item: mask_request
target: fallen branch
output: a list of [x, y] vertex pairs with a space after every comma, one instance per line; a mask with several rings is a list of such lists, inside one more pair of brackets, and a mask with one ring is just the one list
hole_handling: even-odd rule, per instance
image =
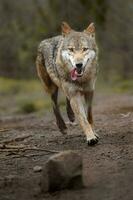
[[31, 137], [31, 135], [27, 135], [25, 136], [17, 137], [9, 140], [1, 141], [0, 144], [8, 144], [8, 143], [21, 141], [27, 138]]
[[23, 155], [17, 154], [19, 155], [13, 155], [12, 158], [16, 158], [25, 157], [27, 158], [39, 156], [44, 156], [49, 154], [43, 154], [45, 153], [41, 154], [35, 154]]
[[4, 132], [9, 131], [12, 129], [4, 128], [2, 129], [0, 129], [0, 132]]
[[0, 149], [14, 149], [12, 150], [17, 149], [22, 149], [26, 146], [20, 145], [22, 146], [14, 145], [16, 146], [12, 145], [0, 144]]
[[0, 152], [18, 152], [20, 150], [16, 149], [0, 149]]
[[30, 147], [29, 147], [22, 145], [21, 146], [15, 145], [16, 146], [12, 145], [7, 145], [3, 144], [2, 146], [0, 143], [0, 150], [5, 150], [6, 149], [10, 151], [8, 152], [13, 151], [19, 150], [18, 151], [20, 150], [21, 151], [26, 151], [30, 150], [37, 151], [43, 151], [51, 153], [59, 153], [60, 151], [46, 149], [44, 148]]
[[61, 151], [51, 150], [47, 149], [43, 148], [43, 149], [35, 147], [26, 147], [28, 148], [24, 148], [24, 150], [29, 150], [42, 151], [53, 153], [59, 153]]

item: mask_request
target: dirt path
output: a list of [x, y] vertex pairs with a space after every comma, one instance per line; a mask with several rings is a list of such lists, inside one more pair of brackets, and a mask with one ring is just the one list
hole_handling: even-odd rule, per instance
[[[56, 200], [76, 200], [80, 199], [89, 200], [87, 199], [96, 200], [133, 200], [133, 117], [133, 96], [129, 95], [116, 96], [110, 95], [99, 95], [95, 97], [94, 110], [93, 108], [94, 114], [96, 130], [100, 137], [99, 143], [94, 147], [88, 147], [85, 141], [85, 138], [78, 126], [68, 126], [68, 135], [64, 138], [58, 131], [54, 122], [54, 117], [51, 112], [45, 114], [44, 118], [37, 115], [6, 117], [0, 118], [0, 145], [4, 144], [8, 145], [9, 149], [0, 148], [0, 200], [33, 200], [37, 199], [42, 200], [44, 199], [49, 200], [51, 199]], [[82, 153], [84, 165], [84, 180], [86, 185], [86, 189], [72, 191], [66, 190], [52, 194], [41, 195], [39, 192], [39, 186], [40, 172], [34, 172], [33, 169], [36, 165], [42, 166], [49, 156], [55, 154], [49, 150], [55, 151], [70, 150], [68, 149], [76, 150]], [[10, 145], [17, 145], [22, 148], [18, 150], [14, 149], [10, 149]], [[39, 148], [38, 150], [32, 149], [25, 149], [29, 146]], [[42, 149], [48, 150], [50, 151], [42, 151]], [[64, 116], [67, 120], [65, 113]]]

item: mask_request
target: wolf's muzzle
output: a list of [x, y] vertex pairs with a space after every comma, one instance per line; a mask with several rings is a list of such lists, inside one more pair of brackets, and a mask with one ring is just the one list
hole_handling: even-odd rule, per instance
[[81, 69], [83, 65], [82, 63], [77, 63], [76, 66], [78, 69]]
[[76, 66], [76, 70], [78, 74], [81, 74], [82, 73], [82, 69], [83, 65], [82, 63], [77, 63]]

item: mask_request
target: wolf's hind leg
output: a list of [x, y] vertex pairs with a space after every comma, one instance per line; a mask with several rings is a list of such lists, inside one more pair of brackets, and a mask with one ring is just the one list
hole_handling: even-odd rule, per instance
[[58, 97], [58, 87], [57, 87], [53, 94], [52, 93], [51, 97], [53, 104], [53, 110], [56, 118], [56, 122], [58, 127], [63, 134], [64, 134], [68, 133], [66, 131], [67, 128], [65, 123], [60, 113], [59, 106], [57, 101]]
[[74, 113], [71, 107], [70, 102], [68, 98], [66, 98], [66, 108], [68, 117], [70, 121], [70, 122], [74, 122], [75, 120], [75, 118]]

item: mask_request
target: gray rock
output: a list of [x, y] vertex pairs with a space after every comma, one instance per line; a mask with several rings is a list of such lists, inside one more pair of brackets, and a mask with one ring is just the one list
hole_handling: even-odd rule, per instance
[[74, 189], [83, 187], [82, 170], [82, 159], [81, 155], [73, 151], [65, 151], [48, 158], [50, 159], [46, 162], [42, 172], [41, 182], [40, 187], [41, 185], [41, 191], [44, 192], [50, 192], [59, 190], [67, 188]]

